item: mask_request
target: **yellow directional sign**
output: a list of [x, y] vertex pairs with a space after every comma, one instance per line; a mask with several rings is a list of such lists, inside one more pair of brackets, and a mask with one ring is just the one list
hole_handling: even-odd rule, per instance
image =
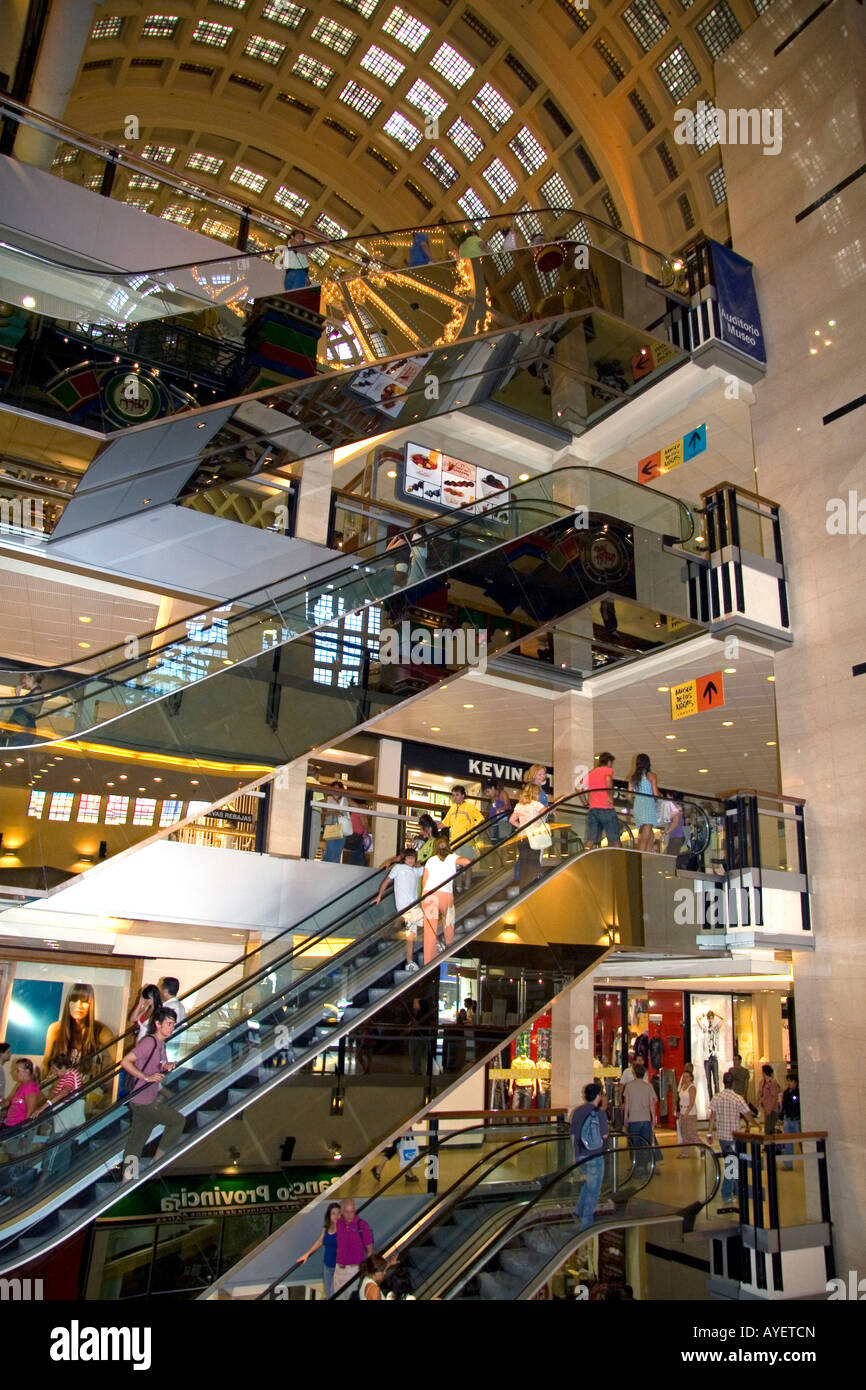
[[720, 670], [671, 687], [671, 720], [677, 720], [713, 708], [719, 708], [725, 704], [723, 676]]
[[697, 684], [695, 680], [691, 680], [671, 687], [671, 714], [672, 720], [676, 720], [698, 713], [697, 690]]
[[683, 441], [682, 437], [661, 449], [661, 464], [660, 471], [663, 473], [683, 464]]

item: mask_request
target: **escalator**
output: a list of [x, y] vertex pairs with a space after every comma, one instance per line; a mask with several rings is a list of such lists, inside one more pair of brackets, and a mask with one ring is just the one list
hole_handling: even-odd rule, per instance
[[[54, 796], [76, 776], [81, 793], [96, 796], [111, 788], [111, 854], [151, 836], [156, 803], [149, 779], [165, 784], [161, 826], [166, 833], [319, 747], [323, 749], [471, 665], [463, 634], [494, 632], [485, 654], [503, 653], [603, 598], [677, 616], [677, 638], [699, 629], [688, 621], [702, 560], [683, 551], [695, 527], [686, 504], [599, 469], [575, 466], [515, 485], [480, 514], [472, 503], [444, 524], [425, 523], [423, 538], [396, 551], [378, 543], [355, 552], [350, 563], [330, 560], [280, 586], [257, 591], [136, 640], [87, 657], [76, 667], [40, 671], [40, 688], [0, 704], [0, 727], [7, 733], [6, 782], [21, 797], [20, 818], [35, 833], [29, 868], [58, 871], [65, 866], [47, 858], [64, 840], [81, 843], [75, 823], [54, 813]], [[141, 776], [151, 820], [129, 823], [130, 793]], [[429, 643], [412, 656], [416, 624]], [[53, 824], [42, 843], [43, 814], [48, 805]]]
[[[455, 875], [455, 932], [439, 955], [431, 951], [415, 973], [408, 972], [402, 920], [360, 888], [249, 956], [224, 971], [231, 981], [188, 1019], [173, 1041], [177, 1065], [161, 1088], [166, 1101], [187, 1117], [187, 1129], [167, 1155], [151, 1164], [133, 1164], [124, 1175], [130, 1187], [154, 1175], [269, 1091], [290, 1081], [281, 1110], [288, 1119], [301, 1072], [329, 1049], [345, 1050], [349, 1037], [368, 1030], [410, 989], [415, 996], [438, 978], [439, 965], [455, 952], [463, 966], [478, 969], [521, 962], [554, 980], [553, 995], [596, 966], [613, 944], [608, 923], [617, 921], [617, 944], [640, 948], [644, 939], [640, 854], [619, 849], [584, 852], [586, 809], [571, 801], [557, 804], [557, 817], [566, 827], [539, 867], [540, 879], [515, 882], [514, 840], [487, 847], [488, 824], [478, 828], [457, 851], [472, 861]], [[54, 1109], [55, 1134], [39, 1137], [36, 1124], [3, 1139], [0, 1185], [0, 1271], [49, 1250], [112, 1206], [119, 1194], [114, 1171], [123, 1158], [130, 1127], [129, 1106], [112, 1098], [117, 1066], [91, 1079], [80, 1094]], [[461, 1076], [497, 1053], [543, 1002], [525, 1000], [516, 1023], [476, 1027], [472, 1055], [453, 1056], [437, 1077], [432, 1069], [438, 1026], [419, 1039], [426, 1064], [410, 1065], [418, 1031], [409, 1039], [405, 1089], [394, 1091], [389, 1110], [361, 1075], [345, 1071], [331, 1104], [357, 1108], [367, 1153], [458, 1083]], [[73, 1118], [82, 1099], [91, 1112], [83, 1125]]]
[[[458, 257], [463, 222], [422, 229], [434, 243], [431, 262], [421, 267], [405, 265], [413, 228], [309, 245], [314, 287], [279, 296], [279, 275], [269, 267], [275, 288], [247, 308], [252, 271], [263, 271], [263, 254], [247, 254], [135, 273], [67, 264], [26, 248], [0, 245], [0, 271], [28, 292], [0, 336], [0, 405], [73, 426], [104, 442], [54, 526], [55, 540], [269, 470], [405, 425], [485, 402], [500, 421], [528, 425], [561, 445], [687, 358], [648, 330], [624, 322], [625, 309], [647, 324], [658, 322], [659, 297], [674, 275], [666, 257], [577, 210], [539, 208], [518, 216], [527, 244], [521, 249], [503, 249], [514, 220], [498, 214], [480, 221], [487, 254]], [[202, 326], [209, 313], [222, 321]]]
[[[410, 1277], [416, 1299], [507, 1301], [531, 1299], [582, 1244], [607, 1229], [679, 1222], [687, 1232], [706, 1219], [706, 1211], [720, 1184], [720, 1158], [704, 1145], [667, 1145], [662, 1149], [612, 1133], [604, 1159], [605, 1170], [594, 1222], [580, 1231], [574, 1212], [582, 1188], [585, 1159], [574, 1161], [570, 1135], [566, 1127], [530, 1127], [507, 1134], [508, 1125], [493, 1128], [480, 1158], [463, 1157], [462, 1170], [444, 1192], [405, 1198], [406, 1174], [430, 1167], [430, 1149], [380, 1191], [355, 1208], [375, 1233], [378, 1253], [398, 1258]], [[296, 1263], [257, 1296], [264, 1300], [280, 1300], [293, 1279], [297, 1281], [302, 1266]], [[457, 1131], [447, 1139], [467, 1143], [473, 1131]], [[277, 1237], [283, 1247], [291, 1240], [289, 1226]], [[237, 1270], [220, 1284], [241, 1279]], [[436, 1162], [441, 1163], [441, 1145], [436, 1145]], [[349, 1285], [342, 1296], [350, 1296], [354, 1285]]]

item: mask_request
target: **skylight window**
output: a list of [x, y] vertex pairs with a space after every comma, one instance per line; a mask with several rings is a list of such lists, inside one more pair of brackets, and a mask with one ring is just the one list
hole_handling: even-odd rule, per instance
[[350, 52], [358, 37], [354, 31], [330, 18], [322, 16], [317, 21], [310, 35], [312, 39], [336, 52], [342, 56], [346, 56]]
[[475, 67], [448, 43], [443, 43], [431, 59], [429, 65], [443, 77], [455, 89], [460, 90], [474, 73]]
[[397, 5], [392, 11], [383, 24], [383, 31], [402, 45], [410, 49], [413, 53], [418, 51], [430, 33], [430, 28], [419, 19]]
[[267, 183], [267, 177], [243, 166], [237, 165], [229, 177], [229, 182], [259, 194], [263, 191]]
[[501, 202], [505, 202], [513, 195], [517, 188], [517, 181], [498, 157], [483, 172], [483, 177]]
[[569, 190], [562, 179], [558, 174], [554, 174], [540, 185], [540, 194], [547, 205], [557, 208], [571, 208], [574, 200]]
[[480, 220], [490, 215], [490, 211], [475, 191], [470, 187], [458, 200], [458, 204], [467, 215], [476, 220]]
[[322, 90], [326, 90], [334, 75], [334, 70], [308, 55], [300, 53], [295, 60], [291, 70], [294, 75]]
[[678, 44], [656, 68], [657, 73], [670, 96], [676, 101], [682, 100], [700, 82], [700, 74], [683, 46]]
[[285, 53], [286, 45], [274, 40], [268, 39], [260, 35], [251, 35], [243, 50], [243, 56], [250, 57], [266, 63], [273, 66], [277, 66]]
[[475, 130], [466, 122], [462, 118], [458, 118], [449, 129], [447, 133], [448, 137], [464, 155], [469, 162], [473, 161], [484, 147], [484, 143]]
[[348, 234], [347, 229], [343, 227], [324, 213], [320, 213], [314, 223], [314, 227], [328, 237], [332, 239], [345, 238]]
[[349, 81], [339, 95], [339, 99], [356, 111], [369, 119], [373, 117], [381, 104], [381, 100], [372, 92], [354, 81]]
[[429, 119], [437, 119], [447, 107], [447, 102], [434, 88], [419, 78], [412, 85], [406, 95], [406, 101], [420, 110]]
[[422, 131], [399, 112], [394, 112], [385, 123], [383, 127], [384, 132], [402, 146], [410, 151], [415, 149], [422, 137]]
[[513, 109], [503, 96], [489, 83], [485, 83], [471, 103], [495, 130], [501, 129], [507, 122], [513, 114]]
[[142, 25], [141, 36], [145, 38], [168, 39], [173, 37], [179, 21], [179, 17], [175, 15], [155, 14], [145, 18]]
[[394, 85], [400, 78], [405, 70], [405, 65], [385, 50], [373, 44], [361, 58], [360, 66], [390, 87]]
[[213, 175], [218, 175], [225, 160], [221, 158], [201, 152], [194, 152], [186, 162], [186, 167]]
[[292, 0], [269, 0], [262, 12], [262, 18], [285, 26], [294, 29], [298, 27], [306, 12], [305, 8], [292, 2]]
[[546, 162], [548, 155], [544, 148], [528, 128], [524, 126], [509, 143], [509, 147], [525, 170], [531, 174], [535, 172]]
[[209, 21], [202, 20], [197, 23], [192, 35], [192, 41], [220, 48], [225, 48], [234, 32], [232, 26], [224, 25]]
[[459, 171], [441, 154], [439, 150], [434, 148], [427, 155], [423, 161], [423, 167], [433, 174], [434, 178], [445, 188], [450, 188], [457, 180]]
[[158, 144], [147, 144], [143, 149], [141, 153], [143, 158], [164, 164], [169, 164], [173, 158], [176, 152], [176, 147], [169, 146]]
[[279, 205], [301, 216], [306, 212], [310, 205], [308, 200], [285, 186], [281, 186], [273, 196], [273, 201]]

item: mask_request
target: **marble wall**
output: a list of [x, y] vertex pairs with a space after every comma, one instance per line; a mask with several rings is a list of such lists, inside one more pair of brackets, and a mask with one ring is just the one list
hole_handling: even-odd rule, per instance
[[[807, 797], [808, 860], [812, 879], [816, 950], [795, 955], [795, 989], [804, 1129], [828, 1130], [838, 1269], [866, 1269], [866, 1082], [860, 1060], [866, 1047], [864, 1010], [866, 858], [863, 854], [862, 804], [866, 782], [866, 676], [851, 671], [866, 659], [863, 595], [866, 590], [866, 462], [862, 324], [866, 316], [866, 175], [855, 177], [843, 191], [826, 196], [864, 166], [864, 14], [856, 0], [838, 0], [791, 38], [816, 8], [812, 0], [777, 0], [716, 65], [716, 102], [720, 108], [763, 107], [782, 111], [783, 142], [779, 155], [766, 155], [755, 145], [723, 148], [734, 249], [754, 261], [770, 370], [757, 387], [753, 418], [759, 491], [781, 503], [795, 645], [775, 658], [781, 779], [785, 792]], [[843, 499], [848, 512], [849, 491], [854, 493], [854, 526], [840, 535], [827, 528], [832, 499]], [[826, 418], [847, 405], [853, 407], [835, 420]], [[858, 531], [856, 502], [864, 509]]]

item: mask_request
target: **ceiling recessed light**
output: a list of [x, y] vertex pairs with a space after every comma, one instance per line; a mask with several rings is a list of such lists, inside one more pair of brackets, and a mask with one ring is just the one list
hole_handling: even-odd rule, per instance
[[777, 746], [776, 741], [767, 741], [766, 746], [770, 747], [774, 747]]
[[91, 644], [83, 641], [78, 643], [78, 647], [81, 649], [90, 649]]
[[115, 783], [112, 781], [110, 781], [106, 783], [107, 788], [108, 787], [114, 787]]
[[816, 336], [820, 337], [820, 330], [814, 330], [814, 336]]
[[539, 728], [538, 727], [532, 726], [533, 727], [529, 727], [527, 731], [533, 733], [539, 732]]
[[528, 473], [520, 473], [519, 476], [519, 481], [524, 482], [529, 480], [530, 476]]
[[674, 740], [676, 736], [674, 734], [670, 734], [665, 736], [666, 740], [670, 741]]
[[832, 328], [836, 326], [836, 320], [829, 320], [828, 322], [828, 326]]
[[699, 773], [704, 774], [709, 772], [709, 768], [699, 768], [698, 771]]
[[817, 355], [818, 349], [813, 347], [814, 348], [810, 348], [810, 355]]
[[28, 309], [35, 309], [37, 300], [31, 295], [27, 295], [22, 298], [22, 306]]
[[678, 748], [676, 753], [686, 753], [688, 750], [685, 748]]
[[775, 676], [773, 675], [769, 675], [765, 678], [770, 682], [774, 682], [775, 680]]
[[126, 774], [120, 774], [119, 779], [120, 780], [126, 780], [128, 779]]
[[668, 692], [670, 689], [670, 687], [666, 685], [664, 686], [657, 687], [658, 692]]
[[736, 668], [723, 668], [724, 674], [731, 674], [736, 673]]
[[385, 476], [391, 479], [395, 479], [397, 476], [396, 470], [388, 470]]
[[143, 792], [147, 789], [143, 786], [140, 786], [138, 789], [139, 792]]
[[440, 732], [441, 730], [440, 726], [431, 726], [431, 731], [434, 732]]
[[474, 704], [470, 703], [464, 703], [463, 708], [466, 709], [474, 709]]
[[723, 727], [730, 727], [733, 725], [733, 721], [723, 721]]
[[92, 617], [80, 615], [78, 618], [79, 623], [88, 624], [92, 622]]
[[197, 779], [191, 779], [191, 785], [195, 786], [199, 785], [199, 780]]
[[80, 783], [81, 779], [78, 777], [73, 777], [72, 779], [73, 783]]
[[161, 777], [154, 777], [154, 782], [159, 783], [163, 782]]

